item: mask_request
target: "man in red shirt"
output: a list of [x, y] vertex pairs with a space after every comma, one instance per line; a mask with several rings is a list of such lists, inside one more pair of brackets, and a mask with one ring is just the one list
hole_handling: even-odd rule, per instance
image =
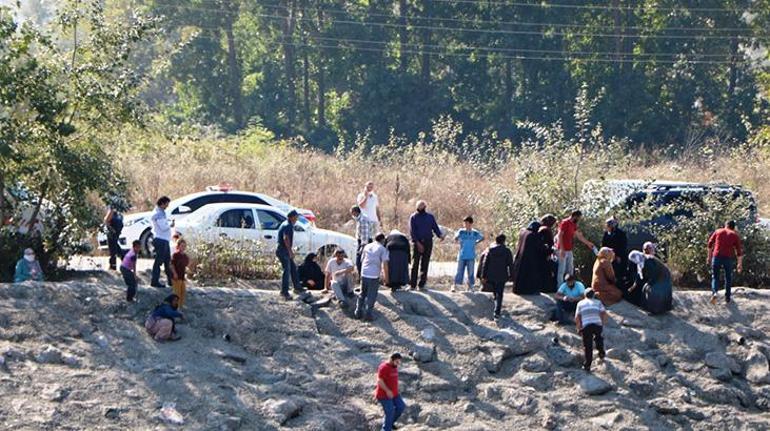
[[576, 238], [590, 249], [594, 249], [594, 245], [586, 239], [578, 229], [578, 223], [582, 216], [581, 211], [577, 210], [571, 213], [570, 217], [566, 218], [559, 223], [557, 240], [557, 244], [558, 269], [556, 279], [556, 286], [557, 290], [563, 282], [566, 274], [570, 274], [574, 275], [574, 258], [573, 253], [574, 239]]
[[398, 367], [401, 363], [402, 355], [396, 352], [391, 355], [388, 361], [383, 362], [378, 368], [377, 377], [377, 383], [374, 396], [379, 401], [383, 408], [385, 416], [383, 422], [382, 431], [390, 431], [394, 429], [394, 424], [404, 411], [406, 406], [399, 393], [398, 386]]
[[724, 282], [726, 303], [730, 303], [731, 297], [732, 272], [737, 260], [737, 272], [742, 272], [743, 262], [743, 251], [740, 237], [736, 231], [736, 225], [735, 221], [727, 221], [724, 228], [718, 229], [711, 235], [708, 241], [708, 251], [707, 264], [711, 266], [712, 270], [712, 277], [711, 284], [712, 294], [711, 303], [716, 305], [717, 299], [718, 286], [720, 279], [720, 273], [723, 269], [725, 273]]

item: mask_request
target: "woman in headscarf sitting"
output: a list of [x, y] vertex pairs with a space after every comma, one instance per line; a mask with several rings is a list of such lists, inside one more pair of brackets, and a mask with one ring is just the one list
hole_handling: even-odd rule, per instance
[[298, 267], [298, 273], [302, 286], [311, 290], [320, 290], [324, 289], [325, 283], [325, 276], [321, 268], [317, 262], [317, 253], [309, 253], [305, 258], [304, 262]]
[[609, 306], [621, 301], [623, 296], [622, 291], [616, 287], [617, 280], [612, 265], [615, 256], [613, 250], [607, 247], [602, 247], [599, 251], [596, 261], [593, 267], [592, 289], [596, 292], [596, 296], [600, 299], [605, 306]]
[[672, 278], [671, 273], [663, 261], [654, 255], [654, 247], [645, 244], [645, 253], [637, 251], [632, 251], [629, 255], [629, 260], [637, 266], [637, 277], [634, 284], [628, 291], [634, 291], [641, 286], [641, 292], [642, 300], [640, 305], [646, 310], [653, 314], [661, 314], [672, 310]]
[[157, 305], [145, 322], [145, 327], [149, 334], [156, 341], [175, 341], [180, 339], [175, 330], [175, 318], [183, 318], [182, 313], [178, 311], [179, 301], [179, 296], [172, 294], [165, 298], [162, 304]]

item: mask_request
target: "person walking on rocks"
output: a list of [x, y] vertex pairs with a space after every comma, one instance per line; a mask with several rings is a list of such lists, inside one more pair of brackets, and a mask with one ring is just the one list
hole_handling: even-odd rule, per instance
[[374, 184], [372, 181], [368, 181], [365, 185], [364, 189], [357, 197], [356, 204], [366, 216], [371, 221], [382, 230], [382, 221], [378, 196], [374, 191]]
[[456, 287], [463, 284], [465, 274], [467, 273], [467, 284], [469, 292], [473, 292], [475, 281], [475, 271], [476, 247], [485, 238], [479, 231], [473, 228], [474, 218], [468, 215], [464, 220], [464, 228], [457, 231], [454, 238], [460, 245], [457, 260], [457, 269], [455, 279], [451, 289], [454, 293]]
[[152, 230], [153, 236], [153, 246], [155, 255], [150, 286], [158, 288], [165, 288], [167, 285], [160, 284], [160, 267], [163, 266], [167, 277], [168, 285], [172, 285], [173, 277], [171, 266], [171, 252], [170, 245], [172, 225], [170, 224], [165, 210], [168, 206], [171, 200], [168, 196], [163, 196], [157, 200], [155, 209], [151, 217]]
[[595, 293], [593, 289], [587, 289], [585, 292], [585, 299], [578, 302], [575, 314], [575, 320], [578, 332], [582, 337], [584, 349], [584, 367], [585, 371], [590, 373], [593, 355], [594, 343], [599, 354], [599, 359], [604, 359], [605, 355], [604, 341], [602, 336], [603, 328], [607, 320], [607, 313], [601, 301], [595, 298]]
[[736, 230], [736, 222], [731, 220], [725, 223], [724, 228], [718, 229], [711, 235], [708, 241], [708, 251], [707, 264], [711, 266], [712, 272], [711, 286], [712, 292], [711, 304], [716, 304], [718, 294], [721, 271], [724, 271], [724, 279], [725, 299], [726, 303], [731, 303], [732, 275], [737, 263], [737, 272], [742, 272], [744, 254], [740, 237]]
[[357, 299], [356, 309], [354, 314], [356, 318], [372, 322], [373, 318], [372, 312], [377, 299], [378, 291], [380, 284], [380, 279], [382, 276], [383, 284], [388, 285], [388, 268], [389, 254], [384, 245], [385, 237], [384, 233], [378, 233], [375, 237], [375, 241], [365, 246], [363, 252], [361, 279], [361, 293]]
[[412, 263], [410, 285], [412, 289], [418, 288], [423, 289], [427, 281], [428, 270], [433, 247], [433, 234], [443, 241], [444, 235], [440, 229], [433, 214], [427, 212], [427, 205], [425, 201], [419, 200], [416, 205], [416, 210], [410, 217], [410, 236], [413, 244]]
[[287, 220], [280, 225], [278, 232], [278, 245], [276, 250], [276, 254], [282, 266], [282, 282], [280, 295], [286, 300], [293, 299], [289, 293], [290, 280], [296, 293], [302, 291], [299, 279], [298, 270], [297, 266], [294, 260], [295, 256], [293, 248], [294, 228], [299, 216], [297, 210], [291, 210], [287, 215]]
[[513, 255], [510, 249], [505, 245], [506, 239], [506, 235], [502, 234], [495, 237], [495, 243], [486, 250], [481, 269], [481, 282], [493, 291], [495, 304], [494, 309], [494, 318], [498, 320], [501, 316], [504, 288], [507, 281], [511, 280], [513, 269]]
[[127, 287], [127, 293], [126, 298], [128, 302], [134, 302], [137, 289], [136, 264], [138, 255], [141, 250], [141, 243], [138, 239], [132, 242], [132, 248], [124, 255], [120, 267], [121, 274]]
[[350, 210], [351, 216], [356, 223], [356, 238], [358, 246], [356, 253], [356, 268], [360, 275], [361, 269], [361, 259], [364, 246], [372, 242], [376, 231], [376, 223], [371, 220], [362, 210], [359, 206], [353, 206]]
[[396, 352], [390, 355], [389, 360], [384, 362], [378, 367], [377, 376], [377, 382], [374, 396], [381, 405], [384, 412], [384, 417], [381, 431], [390, 431], [395, 429], [394, 424], [406, 409], [406, 405], [399, 392], [398, 369], [401, 363], [402, 357], [400, 353]]
[[582, 216], [582, 211], [576, 210], [571, 213], [569, 217], [562, 220], [559, 225], [558, 230], [556, 248], [557, 246], [558, 268], [556, 278], [556, 288], [558, 289], [563, 281], [566, 274], [574, 274], [574, 258], [573, 253], [574, 239], [576, 238], [590, 249], [595, 249], [594, 244], [587, 240], [578, 229], [578, 224]]

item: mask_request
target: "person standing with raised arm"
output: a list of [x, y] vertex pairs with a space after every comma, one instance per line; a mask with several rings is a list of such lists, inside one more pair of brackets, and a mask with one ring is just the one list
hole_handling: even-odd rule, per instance
[[574, 257], [573, 253], [574, 239], [576, 238], [590, 249], [595, 249], [594, 244], [587, 240], [578, 229], [578, 224], [582, 216], [582, 211], [576, 210], [571, 213], [569, 217], [562, 220], [559, 224], [557, 238], [557, 244], [558, 270], [556, 276], [556, 288], [560, 287], [566, 274], [574, 274]]
[[362, 213], [366, 215], [369, 220], [373, 222], [377, 226], [379, 226], [379, 230], [382, 231], [382, 220], [378, 196], [374, 191], [374, 184], [372, 181], [368, 181], [365, 185], [364, 189], [357, 197], [356, 202]]

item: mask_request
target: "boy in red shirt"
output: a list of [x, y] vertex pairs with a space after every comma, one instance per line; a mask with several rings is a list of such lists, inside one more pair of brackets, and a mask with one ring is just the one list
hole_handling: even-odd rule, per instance
[[582, 211], [576, 210], [570, 214], [570, 217], [563, 219], [559, 224], [556, 244], [557, 248], [558, 266], [558, 270], [556, 276], [556, 289], [558, 289], [565, 280], [565, 274], [575, 275], [573, 252], [574, 240], [576, 238], [590, 249], [595, 249], [594, 244], [587, 240], [578, 229], [578, 224], [582, 216]]
[[177, 242], [176, 249], [171, 258], [172, 282], [173, 293], [179, 297], [178, 306], [181, 309], [185, 302], [186, 292], [186, 269], [189, 264], [189, 257], [185, 254], [187, 244], [185, 240], [180, 238]]
[[391, 355], [388, 361], [383, 362], [378, 368], [377, 377], [377, 383], [374, 396], [379, 401], [383, 408], [385, 416], [383, 422], [382, 431], [392, 431], [394, 428], [394, 424], [405, 410], [406, 406], [398, 391], [398, 367], [401, 363], [402, 355], [396, 352]]
[[743, 262], [743, 251], [740, 237], [736, 231], [736, 225], [735, 221], [727, 221], [724, 228], [718, 229], [711, 235], [708, 241], [708, 251], [707, 264], [711, 266], [712, 270], [712, 276], [711, 285], [712, 293], [711, 304], [716, 304], [721, 269], [725, 272], [724, 282], [726, 303], [730, 303], [731, 297], [732, 272], [737, 260], [737, 272], [742, 272]]

